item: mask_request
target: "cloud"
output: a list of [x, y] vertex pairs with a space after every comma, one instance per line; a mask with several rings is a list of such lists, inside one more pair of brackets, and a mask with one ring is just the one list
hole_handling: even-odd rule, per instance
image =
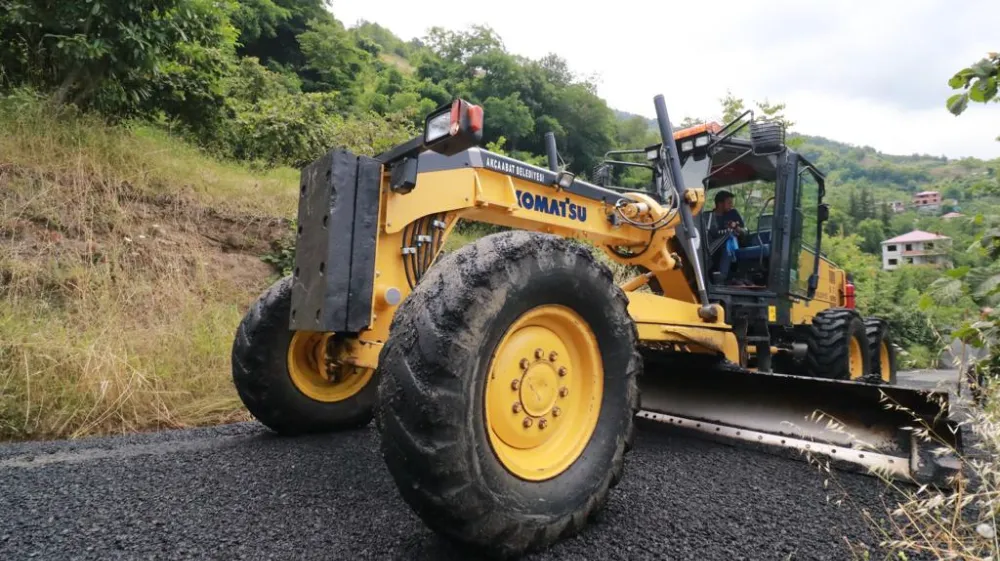
[[576, 73], [599, 75], [598, 92], [614, 108], [654, 117], [652, 98], [663, 93], [673, 120], [716, 116], [727, 89], [747, 100], [785, 101], [796, 130], [855, 144], [867, 144], [889, 153], [926, 153], [951, 157], [1000, 158], [1000, 106], [972, 107], [958, 119], [946, 111], [944, 101], [952, 92], [946, 81], [955, 71], [1000, 48], [994, 28], [1000, 19], [1000, 2], [848, 0], [827, 3], [775, 0], [763, 4], [738, 0], [686, 3], [639, 0], [601, 5], [598, 10], [525, 0], [507, 0], [488, 9], [450, 9], [446, 3], [435, 7], [407, 2], [370, 0], [366, 2], [334, 1], [333, 13], [351, 26], [359, 17], [379, 23], [405, 39], [422, 36], [433, 24], [457, 30], [476, 24], [488, 24], [498, 32], [510, 51], [537, 59], [551, 52], [563, 57]]

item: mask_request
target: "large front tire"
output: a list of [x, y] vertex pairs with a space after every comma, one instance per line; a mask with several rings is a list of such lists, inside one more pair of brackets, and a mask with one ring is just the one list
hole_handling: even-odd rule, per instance
[[807, 363], [810, 375], [824, 378], [850, 380], [859, 380], [871, 371], [869, 345], [864, 322], [856, 310], [845, 308], [828, 308], [814, 316], [809, 334]]
[[404, 499], [434, 531], [493, 555], [509, 556], [540, 548], [581, 531], [590, 516], [602, 508], [610, 490], [621, 478], [624, 457], [633, 436], [633, 418], [639, 407], [636, 377], [641, 368], [636, 329], [627, 311], [627, 299], [614, 283], [610, 271], [581, 246], [557, 237], [516, 231], [487, 236], [441, 259], [398, 309], [380, 358], [378, 423], [384, 459]]
[[365, 369], [345, 369], [332, 379], [324, 370], [328, 333], [294, 332], [289, 329], [292, 277], [288, 276], [278, 281], [255, 301], [239, 325], [232, 350], [232, 374], [238, 394], [250, 413], [263, 424], [279, 434], [288, 435], [323, 432], [363, 426], [372, 420], [378, 385], [373, 381], [373, 371]]

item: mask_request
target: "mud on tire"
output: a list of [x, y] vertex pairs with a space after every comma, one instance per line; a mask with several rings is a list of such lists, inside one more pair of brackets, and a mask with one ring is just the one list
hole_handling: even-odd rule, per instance
[[333, 402], [318, 401], [303, 394], [293, 383], [288, 372], [287, 355], [294, 332], [289, 329], [292, 276], [277, 281], [253, 303], [238, 327], [231, 355], [233, 380], [240, 398], [253, 416], [262, 423], [279, 434], [288, 435], [323, 432], [362, 426], [371, 422], [377, 394], [377, 384], [371, 381], [357, 394], [343, 401]]
[[818, 377], [834, 379], [850, 379], [851, 339], [861, 348], [861, 375], [871, 372], [869, 345], [863, 320], [856, 310], [845, 308], [829, 308], [818, 313], [813, 319], [807, 340], [808, 347], [807, 366], [809, 375]]
[[[402, 496], [428, 526], [451, 539], [493, 556], [505, 557], [548, 546], [559, 539], [576, 534], [605, 503], [610, 489], [621, 479], [625, 455], [633, 437], [633, 419], [640, 403], [635, 379], [641, 369], [636, 329], [627, 311], [627, 299], [613, 282], [611, 272], [580, 245], [555, 236], [516, 231], [489, 235], [440, 259], [399, 308], [379, 360], [379, 404], [376, 417], [383, 456]], [[528, 481], [506, 469], [493, 450], [484, 417], [484, 393], [492, 355], [508, 328], [524, 313], [545, 305], [564, 305], [583, 318], [597, 339], [604, 375], [598, 422], [581, 455], [566, 469], [548, 480]]]

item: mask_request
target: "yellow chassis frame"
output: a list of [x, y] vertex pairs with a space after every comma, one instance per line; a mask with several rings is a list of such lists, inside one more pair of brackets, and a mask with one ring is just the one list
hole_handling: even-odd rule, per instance
[[[680, 270], [680, 259], [670, 246], [681, 217], [675, 212], [659, 230], [651, 231], [608, 219], [616, 211], [613, 205], [483, 168], [462, 168], [420, 173], [413, 191], [405, 194], [392, 192], [388, 187], [389, 177], [383, 174], [376, 243], [375, 276], [370, 329], [361, 333], [357, 341], [343, 349], [342, 361], [356, 366], [375, 368], [396, 307], [410, 292], [400, 250], [404, 228], [418, 219], [434, 214], [445, 213], [444, 241], [460, 219], [547, 233], [586, 241], [604, 249], [610, 259], [623, 264], [641, 266], [650, 271], [621, 285], [629, 299], [629, 312], [636, 322], [640, 339], [680, 346], [691, 352], [719, 354], [739, 364], [738, 342], [720, 307], [717, 320], [710, 323], [698, 316], [699, 302]], [[622, 210], [636, 222], [652, 222], [666, 217], [668, 210], [643, 193], [629, 193], [622, 196], [635, 202]], [[519, 198], [543, 198], [575, 206], [577, 218], [526, 208], [519, 204]], [[701, 211], [705, 201], [703, 189], [691, 189], [682, 204], [690, 205], [693, 215]], [[669, 297], [635, 291], [654, 276]], [[608, 246], [647, 247], [636, 257], [624, 258], [609, 250]], [[389, 297], [396, 289], [402, 297], [397, 300]]]

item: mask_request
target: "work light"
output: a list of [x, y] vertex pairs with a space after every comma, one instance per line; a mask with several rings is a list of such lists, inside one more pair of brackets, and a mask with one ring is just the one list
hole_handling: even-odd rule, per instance
[[469, 103], [462, 99], [455, 99], [450, 103], [442, 105], [429, 114], [426, 118], [423, 137], [423, 143], [426, 148], [443, 154], [450, 155], [460, 152], [478, 143], [482, 138], [484, 117], [482, 107]]
[[575, 175], [568, 171], [563, 170], [558, 173], [557, 178], [557, 184], [560, 189], [568, 189], [573, 183], [575, 179]]
[[445, 112], [438, 115], [433, 116], [428, 119], [425, 134], [424, 143], [431, 143], [440, 139], [450, 134], [451, 124], [451, 112]]

